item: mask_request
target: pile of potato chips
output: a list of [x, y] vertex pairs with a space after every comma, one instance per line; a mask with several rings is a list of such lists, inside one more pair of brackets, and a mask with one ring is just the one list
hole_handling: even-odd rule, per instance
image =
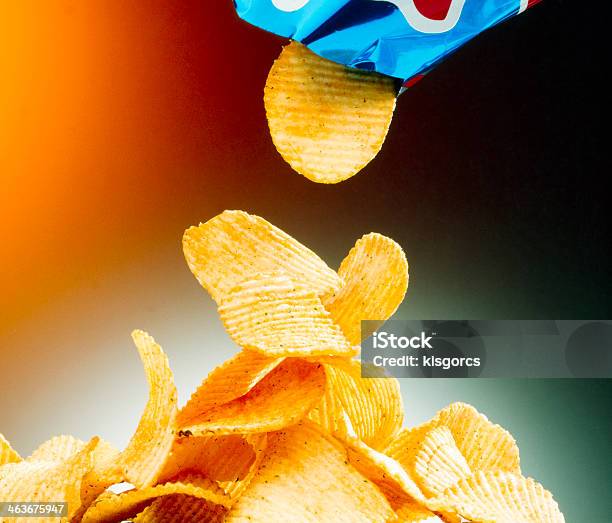
[[[84, 522], [322, 522], [563, 522], [563, 517], [551, 495], [536, 482], [521, 475], [518, 449], [511, 435], [467, 404], [454, 403], [423, 425], [403, 430], [403, 409], [398, 382], [392, 378], [363, 378], [357, 359], [361, 318], [388, 319], [400, 304], [408, 287], [408, 267], [403, 251], [394, 241], [375, 233], [360, 238], [336, 272], [302, 244], [259, 217], [230, 210], [184, 233], [184, 250], [189, 267], [216, 302], [227, 332], [243, 350], [210, 373], [180, 410], [173, 376], [163, 350], [144, 331], [133, 332], [150, 388], [150, 396], [134, 436], [122, 452], [96, 437], [86, 443], [71, 436], [59, 436], [44, 443], [24, 460], [0, 436], [0, 501], [67, 501], [70, 515], [63, 521]], [[116, 485], [129, 482], [119, 494]]]

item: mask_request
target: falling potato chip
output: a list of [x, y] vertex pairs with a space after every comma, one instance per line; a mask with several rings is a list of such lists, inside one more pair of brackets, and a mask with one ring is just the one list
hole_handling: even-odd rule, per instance
[[158, 498], [133, 519], [134, 523], [223, 523], [227, 509], [219, 505], [212, 505], [209, 501], [188, 495], [184, 494], [176, 494], [172, 495], [168, 495]]
[[360, 361], [341, 358], [327, 358], [324, 365], [327, 376], [327, 386], [325, 394], [320, 403], [308, 416], [332, 433], [338, 431], [343, 422], [343, 417], [347, 415], [354, 430], [361, 440], [374, 449], [382, 449], [399, 431], [403, 422], [403, 404], [398, 380], [394, 378], [362, 378]]
[[5, 464], [12, 463], [20, 462], [21, 458], [19, 454], [14, 450], [4, 436], [0, 432], [0, 466]]
[[92, 454], [98, 442], [98, 437], [93, 439], [79, 451], [64, 461], [24, 461], [6, 464], [0, 468], [0, 501], [59, 502], [66, 502], [68, 506], [68, 519], [75, 513], [80, 505], [80, 487], [83, 476], [92, 468], [93, 464]]
[[183, 238], [183, 251], [189, 267], [200, 283], [211, 295], [217, 303], [238, 284], [261, 273], [283, 273], [320, 295], [336, 291], [340, 288], [342, 281], [336, 273], [331, 269], [312, 251], [281, 230], [260, 217], [248, 214], [242, 211], [225, 211], [203, 224], [186, 229]]
[[472, 472], [498, 470], [512, 472], [520, 474], [520, 467], [519, 450], [513, 437], [501, 427], [490, 422], [487, 417], [480, 413], [473, 407], [464, 403], [454, 403], [441, 411], [431, 420], [417, 427], [401, 431], [388, 446], [385, 453], [397, 460], [405, 467], [410, 468], [425, 436], [429, 431], [437, 427], [446, 426], [451, 432], [456, 445]]
[[164, 465], [173, 443], [175, 430], [175, 423], [177, 412], [177, 392], [167, 358], [160, 346], [156, 344], [153, 338], [144, 332], [136, 330], [131, 334], [137, 347], [142, 361], [149, 386], [149, 398], [137, 428], [126, 448], [121, 454], [120, 461], [126, 480], [140, 488], [151, 486]]
[[499, 472], [479, 472], [459, 483], [445, 492], [440, 501], [448, 508], [470, 521], [505, 523], [564, 523], [564, 517], [551, 494], [531, 478], [525, 478], [517, 474]]
[[288, 358], [265, 377], [247, 394], [228, 403], [205, 411], [199, 419], [192, 420], [190, 425], [180, 427], [180, 434], [197, 435], [263, 432], [274, 431], [298, 422], [321, 399], [326, 385], [325, 372], [322, 365], [292, 358]]
[[355, 351], [335, 324], [314, 291], [282, 274], [263, 274], [242, 282], [228, 293], [219, 303], [219, 313], [227, 331], [238, 345], [272, 356], [354, 355]]
[[373, 159], [381, 148], [390, 125], [396, 102], [395, 79], [374, 73], [357, 70], [323, 59], [298, 42], [292, 42], [283, 49], [271, 69], [265, 86], [264, 101], [272, 139], [281, 156], [299, 173], [313, 181], [321, 183], [337, 183], [354, 175]]
[[285, 358], [272, 357], [253, 351], [243, 350], [212, 371], [193, 394], [187, 403], [179, 412], [176, 423], [180, 426], [186, 425], [212, 407], [222, 405], [246, 394], [264, 377], [282, 362]]
[[381, 522], [393, 521], [396, 516], [380, 491], [348, 463], [345, 450], [337, 440], [312, 423], [305, 422], [288, 429], [270, 434], [267, 448], [261, 465], [247, 489], [231, 509], [226, 520], [228, 523], [247, 522], [316, 522], [321, 521], [348, 522]]
[[361, 321], [365, 319], [378, 320], [386, 320], [394, 313], [403, 300], [408, 286], [408, 264], [402, 248], [395, 241], [376, 233], [372, 233], [362, 237], [351, 250], [340, 266], [339, 274], [345, 283], [337, 293], [323, 298], [323, 304], [330, 313], [335, 323], [339, 325], [351, 344], [356, 345], [361, 343]]
[[471, 475], [471, 471], [465, 459], [457, 447], [451, 432], [448, 427], [442, 426], [431, 430], [425, 436], [415, 457], [414, 466], [415, 477], [424, 492], [431, 497], [441, 495], [446, 489]]
[[226, 508], [229, 504], [229, 499], [223, 491], [213, 482], [205, 478], [194, 476], [187, 476], [175, 482], [170, 482], [146, 488], [129, 490], [120, 494], [115, 494], [111, 492], [105, 492], [91, 505], [83, 517], [82, 523], [108, 523], [121, 521], [135, 516], [141, 512], [154, 500], [163, 496], [178, 494], [186, 494], [207, 501], [213, 511], [219, 506]]

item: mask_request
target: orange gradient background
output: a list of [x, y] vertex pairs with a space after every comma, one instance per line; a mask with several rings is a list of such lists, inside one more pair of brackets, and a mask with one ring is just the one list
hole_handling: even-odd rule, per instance
[[[150, 255], [147, 243], [161, 234], [169, 234], [179, 222], [184, 227], [184, 196], [190, 189], [220, 191], [238, 165], [235, 148], [248, 155], [248, 149], [240, 138], [240, 127], [258, 124], [263, 128], [261, 104], [244, 100], [234, 65], [240, 64], [242, 73], [260, 84], [267, 72], [248, 68], [260, 47], [246, 46], [247, 28], [243, 39], [225, 36], [224, 24], [208, 23], [204, 4], [172, 6], [167, 3], [135, 3], [128, 7], [116, 2], [62, 2], [17, 2], [2, 7], [0, 46], [2, 73], [0, 85], [0, 139], [2, 270], [2, 331], [35, 311], [55, 296], [90, 280], [100, 269], [133, 262], [138, 257]], [[198, 213], [202, 218], [214, 210], [212, 205]], [[194, 169], [200, 170], [201, 177], [191, 175]], [[226, 17], [231, 15], [231, 7], [225, 8]], [[223, 145], [232, 140], [232, 148]]]

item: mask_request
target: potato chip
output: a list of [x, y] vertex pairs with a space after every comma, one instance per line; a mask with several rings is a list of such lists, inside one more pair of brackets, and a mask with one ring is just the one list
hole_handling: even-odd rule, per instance
[[200, 283], [211, 295], [217, 303], [238, 284], [261, 273], [283, 273], [320, 295], [336, 291], [340, 288], [342, 281], [336, 273], [331, 269], [313, 252], [284, 232], [262, 218], [239, 211], [225, 211], [203, 224], [187, 229], [183, 237], [183, 251], [189, 267]]
[[425, 494], [431, 497], [441, 495], [446, 489], [471, 475], [471, 471], [465, 459], [457, 447], [451, 432], [447, 426], [440, 426], [428, 432], [421, 443], [415, 457], [413, 468], [415, 477]]
[[463, 523], [468, 521], [453, 513], [451, 513], [439, 511], [437, 514], [445, 523]]
[[396, 511], [398, 518], [398, 523], [443, 523], [443, 521], [440, 517], [423, 506], [412, 502], [404, 502]]
[[176, 423], [180, 426], [186, 425], [212, 407], [222, 405], [246, 394], [264, 377], [285, 359], [267, 356], [254, 351], [243, 350], [224, 363], [213, 370], [192, 395], [188, 402], [179, 412]]
[[[237, 434], [219, 436], [215, 435], [184, 437], [175, 440], [163, 470], [159, 475], [158, 482], [165, 482], [187, 471], [217, 481], [231, 481], [246, 476], [256, 458], [256, 453], [252, 446], [243, 435]], [[266, 438], [263, 433], [261, 437]]]
[[54, 437], [40, 445], [27, 459], [30, 461], [40, 460], [55, 461], [62, 461], [67, 459], [74, 454], [82, 449], [86, 444], [85, 442], [70, 435], [61, 435]]
[[[371, 233], [358, 240], [342, 263], [338, 272], [345, 283], [337, 293], [322, 298], [324, 306], [330, 313], [334, 321], [341, 329], [351, 344], [356, 345], [361, 343], [361, 320], [387, 320], [397, 309], [403, 300], [408, 286], [408, 264], [402, 248], [395, 241], [376, 233]], [[363, 339], [369, 336], [370, 332], [365, 334]]]
[[81, 505], [71, 518], [71, 523], [80, 523], [85, 512], [97, 497], [108, 488], [116, 484], [120, 484], [124, 480], [124, 476], [119, 459], [120, 455], [96, 460], [94, 455], [94, 465], [91, 471], [85, 474], [81, 482], [80, 495]]
[[499, 471], [495, 472], [479, 472], [459, 483], [445, 492], [440, 501], [449, 509], [472, 521], [499, 523], [564, 523], [564, 517], [551, 494], [531, 478], [525, 478], [517, 474]]
[[247, 522], [318, 522], [322, 521], [345, 522], [385, 522], [395, 520], [395, 515], [387, 501], [377, 488], [349, 464], [344, 447], [336, 439], [322, 431], [316, 424], [304, 422], [288, 429], [269, 434], [268, 444], [261, 466], [246, 490], [231, 509], [226, 520], [228, 523]]
[[292, 358], [288, 358], [265, 377], [247, 394], [228, 403], [211, 409], [203, 413], [201, 417], [193, 420], [189, 425], [180, 427], [180, 434], [196, 435], [265, 432], [277, 430], [296, 423], [321, 399], [326, 387], [325, 372], [322, 365]]
[[138, 349], [142, 361], [149, 386], [149, 398], [137, 428], [126, 448], [121, 454], [120, 462], [126, 480], [138, 487], [143, 488], [152, 485], [163, 467], [174, 440], [177, 409], [177, 392], [167, 358], [160, 346], [156, 344], [153, 338], [144, 332], [136, 330], [131, 334]]
[[272, 356], [355, 355], [355, 350], [350, 345], [338, 327], [332, 321], [330, 315], [325, 309], [316, 293], [304, 285], [293, 281], [287, 276], [278, 274], [270, 275], [263, 274], [243, 282], [226, 294], [219, 304], [219, 313], [228, 333], [238, 345]]
[[20, 455], [13, 449], [8, 441], [0, 432], [0, 466], [10, 463], [16, 463], [21, 461]]
[[159, 482], [164, 482], [183, 473], [188, 472], [206, 477], [217, 482], [232, 500], [238, 497], [250, 480], [257, 468], [266, 445], [267, 434], [253, 434], [249, 435], [205, 436], [180, 438], [175, 441], [166, 465], [159, 478]]
[[403, 424], [403, 406], [398, 380], [394, 378], [361, 378], [361, 365], [358, 361], [341, 358], [326, 358], [324, 365], [327, 376], [327, 388], [321, 401], [308, 416], [330, 432], [337, 432], [342, 424], [344, 415], [347, 415], [354, 430], [360, 439], [374, 449], [382, 449], [397, 433]]
[[112, 456], [108, 455], [98, 459], [94, 453], [94, 465], [92, 470], [85, 474], [81, 483], [81, 494], [80, 492], [81, 505], [72, 518], [70, 523], [78, 523], [82, 520], [83, 515], [91, 504], [104, 490], [113, 485], [121, 483], [125, 479], [124, 474], [121, 468], [120, 458], [121, 454]]
[[163, 496], [175, 494], [184, 494], [204, 500], [209, 503], [211, 512], [215, 510], [217, 506], [228, 507], [229, 500], [225, 493], [213, 482], [205, 478], [194, 476], [187, 476], [175, 482], [170, 482], [146, 488], [129, 490], [120, 494], [105, 492], [91, 505], [83, 517], [83, 523], [114, 523], [127, 518], [132, 518], [141, 512], [154, 500]]
[[271, 136], [278, 151], [294, 170], [313, 181], [321, 183], [337, 183], [354, 175], [373, 159], [381, 148], [390, 125], [396, 102], [395, 79], [374, 73], [357, 70], [323, 59], [298, 42], [292, 42], [283, 49], [271, 69], [264, 89], [264, 100]]
[[408, 502], [418, 501], [422, 503], [426, 501], [425, 497], [419, 487], [398, 462], [370, 447], [361, 440], [354, 430], [348, 416], [345, 412], [338, 421], [338, 427], [334, 434], [345, 445], [349, 462], [363, 475], [378, 486], [389, 501], [393, 509], [397, 510], [400, 506]]
[[140, 486], [147, 486], [155, 482], [167, 458], [168, 453], [174, 440], [177, 395], [168, 361], [160, 346], [147, 334], [141, 331], [134, 331], [132, 335], [142, 360], [149, 385], [149, 398], [136, 430], [126, 448], [120, 453], [103, 441], [94, 454], [94, 468], [85, 475], [81, 487], [81, 506], [72, 519], [73, 523], [80, 522], [85, 512], [91, 504], [107, 487], [125, 480]]
[[223, 523], [227, 509], [218, 505], [212, 505], [206, 500], [184, 494], [174, 494], [165, 496], [158, 498], [134, 519], [134, 523]]
[[409, 501], [417, 501], [424, 504], [427, 500], [417, 484], [408, 474], [400, 464], [388, 456], [371, 448], [357, 438], [343, 440], [347, 446], [347, 453], [349, 461], [361, 474], [377, 485], [394, 507]]
[[[223, 404], [248, 391], [264, 376], [284, 359], [278, 359], [266, 358], [251, 351], [243, 351], [223, 365], [213, 371], [196, 392], [183, 410], [184, 419], [188, 420], [192, 416], [201, 413], [212, 405]], [[120, 460], [112, 460], [108, 466], [99, 470], [95, 470], [88, 474], [83, 484], [81, 496], [83, 503], [84, 510], [110, 485], [123, 481], [125, 476], [120, 467]], [[244, 487], [249, 475], [239, 481], [233, 481], [221, 482], [222, 487], [232, 495], [237, 495]], [[157, 475], [162, 479], [168, 479], [178, 473], [178, 469], [172, 470], [172, 455], [166, 457], [167, 462], [164, 467]], [[250, 441], [259, 456], [262, 444], [254, 440]], [[143, 452], [142, 459], [147, 461], [147, 455]], [[132, 452], [129, 445], [124, 453]], [[234, 393], [230, 390], [231, 386], [235, 387]], [[189, 441], [189, 437], [180, 441]], [[81, 521], [78, 516], [74, 521]], [[172, 393], [169, 398], [175, 397]]]
[[473, 407], [464, 403], [454, 403], [441, 411], [431, 420], [417, 427], [401, 431], [388, 446], [384, 452], [398, 461], [405, 467], [410, 468], [425, 436], [432, 429], [443, 426], [448, 427], [460, 452], [464, 457], [469, 467], [472, 472], [497, 470], [520, 473], [519, 450], [513, 437], [501, 427], [492, 423], [482, 414]]
[[264, 458], [268, 440], [267, 434], [250, 434], [245, 437], [251, 445], [255, 453], [255, 460], [252, 464], [247, 474], [243, 477], [237, 477], [232, 481], [220, 481], [219, 484], [224, 490], [232, 501], [237, 500], [248, 487], [253, 478], [258, 471]]
[[98, 443], [98, 437], [93, 439], [79, 451], [63, 461], [24, 461], [6, 464], [0, 467], [0, 501], [57, 502], [68, 502], [68, 519], [77, 511], [80, 505], [80, 487], [83, 476], [93, 467], [92, 455]]
[[[92, 452], [92, 467], [83, 477], [81, 483], [81, 506], [72, 517], [73, 521], [80, 521], [81, 516], [92, 501], [109, 485], [121, 480], [122, 476], [117, 462], [120, 454], [111, 444], [103, 440], [99, 440], [95, 448]], [[40, 445], [26, 460], [30, 461], [65, 461], [84, 449], [87, 443], [70, 435], [61, 435], [52, 438]]]
[[[29, 461], [41, 460], [45, 461], [64, 461], [83, 449], [87, 443], [71, 435], [60, 435], [52, 438], [41, 444], [27, 459]], [[94, 466], [100, 466], [105, 463], [118, 457], [119, 451], [113, 447], [110, 443], [100, 439], [93, 452]]]

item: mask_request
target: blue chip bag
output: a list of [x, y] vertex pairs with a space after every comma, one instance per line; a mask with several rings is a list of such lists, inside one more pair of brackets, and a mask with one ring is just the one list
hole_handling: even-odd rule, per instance
[[525, 10], [540, 0], [234, 0], [237, 14], [246, 21], [270, 32], [302, 42], [320, 56], [348, 66], [380, 73], [401, 79], [408, 86], [444, 58], [473, 37], [496, 24]]

